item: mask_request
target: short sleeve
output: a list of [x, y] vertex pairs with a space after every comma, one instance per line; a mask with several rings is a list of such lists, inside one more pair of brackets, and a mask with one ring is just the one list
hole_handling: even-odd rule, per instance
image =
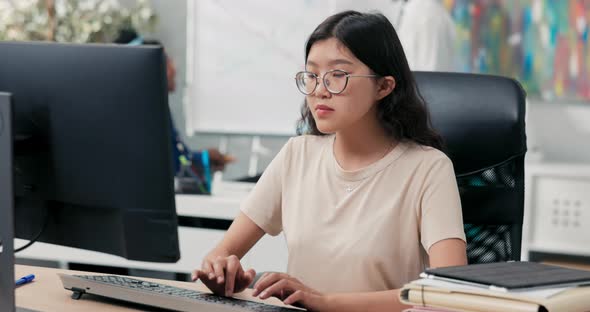
[[279, 234], [282, 230], [282, 192], [284, 172], [290, 158], [289, 156], [290, 152], [292, 139], [290, 139], [283, 147], [265, 170], [257, 183], [245, 200], [241, 203], [240, 210], [268, 234], [275, 236]]
[[421, 219], [420, 224], [421, 242], [427, 253], [433, 244], [444, 239], [457, 238], [465, 241], [465, 237], [460, 198], [454, 171], [452, 163], [448, 157], [444, 156], [435, 161], [426, 175], [421, 202]]

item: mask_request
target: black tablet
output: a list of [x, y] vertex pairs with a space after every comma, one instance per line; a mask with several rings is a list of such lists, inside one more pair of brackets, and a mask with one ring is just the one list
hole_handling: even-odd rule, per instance
[[463, 282], [475, 283], [485, 286], [490, 286], [512, 289], [567, 285], [590, 285], [590, 271], [580, 270], [545, 264], [530, 262], [497, 262], [499, 263], [475, 264], [471, 265], [426, 269], [425, 273], [431, 276]]

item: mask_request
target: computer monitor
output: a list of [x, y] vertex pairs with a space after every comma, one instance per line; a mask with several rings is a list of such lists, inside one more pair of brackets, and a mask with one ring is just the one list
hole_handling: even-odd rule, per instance
[[12, 93], [14, 152], [15, 237], [24, 238], [118, 255], [131, 260], [162, 262], [175, 262], [180, 258], [174, 195], [165, 59], [162, 48], [154, 46], [129, 47], [116, 45], [0, 42], [0, 91]]
[[12, 237], [14, 236], [13, 229], [13, 194], [12, 189], [13, 185], [12, 166], [12, 113], [11, 99], [10, 94], [6, 93], [0, 92], [0, 311], [9, 311], [13, 310], [14, 304], [14, 265], [13, 242]]

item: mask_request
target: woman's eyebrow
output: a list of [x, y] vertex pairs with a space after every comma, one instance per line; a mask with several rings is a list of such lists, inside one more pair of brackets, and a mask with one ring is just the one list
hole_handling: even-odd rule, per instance
[[[352, 65], [354, 64], [350, 61], [345, 59], [335, 59], [333, 60], [332, 60], [327, 63], [329, 66], [336, 65], [344, 64], [347, 65]], [[317, 63], [308, 60], [307, 63], [308, 66], [313, 66], [317, 67], [318, 65]]]

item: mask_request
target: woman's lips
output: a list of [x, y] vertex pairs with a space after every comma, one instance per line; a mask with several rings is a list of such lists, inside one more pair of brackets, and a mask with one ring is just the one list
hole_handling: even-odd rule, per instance
[[318, 117], [324, 117], [330, 115], [335, 110], [328, 106], [320, 104], [321, 105], [317, 105], [315, 109]]

